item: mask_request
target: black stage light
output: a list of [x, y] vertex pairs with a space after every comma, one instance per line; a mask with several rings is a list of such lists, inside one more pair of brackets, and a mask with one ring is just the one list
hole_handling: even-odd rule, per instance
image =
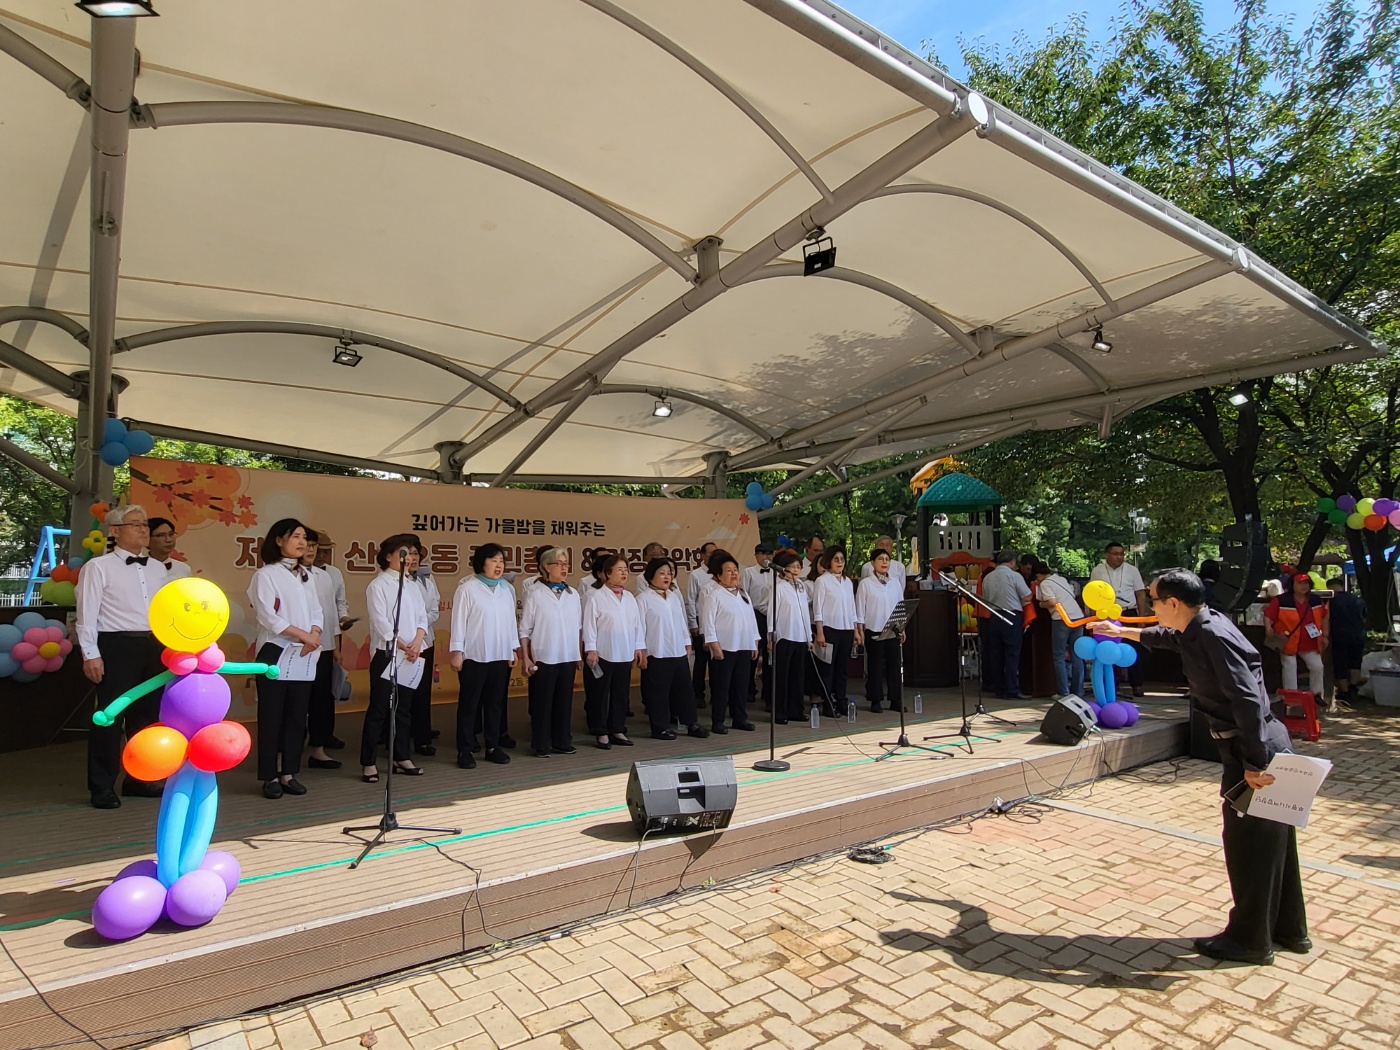
[[810, 234], [811, 239], [803, 245], [803, 276], [810, 276], [834, 267], [836, 259], [836, 249], [831, 238], [825, 236], [825, 230], [819, 229]]
[[333, 354], [333, 363], [355, 368], [361, 361], [362, 357], [353, 347], [349, 340], [341, 339]]

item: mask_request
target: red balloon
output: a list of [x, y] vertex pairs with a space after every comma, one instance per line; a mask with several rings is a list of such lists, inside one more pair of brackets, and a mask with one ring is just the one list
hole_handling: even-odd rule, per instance
[[199, 770], [209, 772], [221, 772], [232, 768], [240, 763], [248, 754], [251, 748], [251, 738], [245, 726], [237, 722], [226, 720], [203, 727], [191, 738], [187, 754], [188, 761]]
[[1373, 513], [1365, 517], [1363, 523], [1365, 528], [1372, 531], [1379, 531], [1385, 528], [1388, 523], [1388, 519], [1384, 516]]

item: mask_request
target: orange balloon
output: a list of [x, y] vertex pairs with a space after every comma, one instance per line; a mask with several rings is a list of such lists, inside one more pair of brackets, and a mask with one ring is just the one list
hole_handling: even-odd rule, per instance
[[123, 753], [122, 764], [127, 773], [138, 780], [155, 781], [164, 779], [176, 772], [185, 761], [188, 743], [187, 739], [174, 728], [156, 723], [143, 729], [130, 738]]
[[1381, 515], [1373, 513], [1365, 516], [1363, 523], [1365, 528], [1372, 531], [1379, 531], [1385, 528], [1388, 523], [1388, 519]]

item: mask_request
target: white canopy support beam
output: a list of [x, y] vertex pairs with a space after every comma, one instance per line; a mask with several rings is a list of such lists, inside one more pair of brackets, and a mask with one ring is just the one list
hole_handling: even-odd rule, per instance
[[6, 341], [0, 340], [0, 363], [44, 384], [51, 389], [71, 399], [76, 399], [82, 395], [84, 386], [69, 376], [23, 351]]
[[974, 124], [959, 111], [936, 119], [852, 177], [834, 192], [832, 202], [822, 201], [798, 215], [722, 267], [713, 278], [701, 282], [620, 337], [518, 409], [466, 444], [460, 455], [468, 459], [503, 437], [556, 398], [561, 391], [573, 391], [586, 382], [600, 383], [615, 364], [636, 349], [727, 291], [743, 282], [785, 252], [854, 207], [875, 190], [898, 178], [974, 128]]
[[[515, 474], [510, 480], [509, 485], [566, 485], [582, 487], [600, 485], [670, 486], [683, 488], [705, 484], [706, 476], [595, 475]], [[470, 474], [461, 476], [464, 483], [482, 485], [488, 484], [494, 476], [489, 474]]]
[[520, 406], [519, 400], [505, 390], [479, 374], [439, 354], [385, 337], [326, 325], [295, 322], [248, 320], [199, 323], [138, 333], [115, 341], [115, 353], [125, 353], [147, 346], [180, 340], [238, 334], [290, 334], [337, 340], [343, 339], [355, 344], [378, 347], [425, 363], [449, 373], [488, 393], [511, 407]]
[[638, 244], [692, 284], [699, 276], [681, 255], [628, 216], [581, 187], [524, 160], [478, 142], [418, 124], [366, 112], [322, 106], [252, 101], [200, 101], [161, 103], [142, 106], [134, 119], [134, 126], [158, 128], [226, 123], [295, 125], [328, 128], [395, 139], [459, 156], [498, 170], [543, 189], [594, 215]]
[[1054, 343], [1044, 348], [1064, 360], [1088, 378], [1095, 387], [1102, 392], [1107, 392], [1110, 388], [1110, 383], [1100, 372], [1072, 350], [1058, 343]]
[[[592, 391], [593, 396], [624, 394], [642, 394], [657, 398], [669, 399], [696, 405], [732, 420], [752, 433], [767, 440], [772, 438], [763, 428], [739, 412], [712, 399], [672, 387], [650, 386], [638, 384], [602, 384]], [[554, 403], [564, 403], [570, 398], [561, 394]]]
[[59, 328], [83, 346], [87, 346], [90, 334], [85, 326], [66, 314], [43, 307], [15, 306], [0, 308], [0, 328], [9, 323], [30, 321], [44, 323]]
[[28, 451], [8, 438], [0, 436], [0, 453], [58, 487], [71, 495], [76, 494], [79, 489], [78, 483], [59, 472], [51, 465]]
[[62, 91], [67, 97], [76, 101], [85, 107], [89, 106], [90, 90], [86, 81], [40, 48], [4, 25], [0, 25], [0, 52], [6, 53]]
[[524, 464], [555, 432], [594, 391], [593, 384], [583, 384], [573, 395], [554, 415], [511, 461], [491, 482], [491, 487], [499, 487], [505, 484], [520, 466]]
[[800, 151], [741, 93], [705, 64], [658, 30], [606, 0], [583, 0], [587, 5], [612, 18], [645, 38], [678, 60], [726, 98], [766, 135], [788, 158], [826, 200], [832, 200], [832, 193]]
[[844, 443], [796, 474], [791, 476], [770, 490], [769, 495], [777, 495], [788, 490], [822, 470], [839, 462], [852, 452], [875, 439], [880, 431], [891, 428], [923, 407], [926, 403], [924, 399], [919, 398], [895, 412], [876, 426]]
[[435, 470], [367, 459], [239, 437], [169, 426], [154, 422], [125, 419], [128, 430], [141, 429], [157, 437], [173, 440], [216, 445], [222, 447], [384, 473], [390, 473], [436, 481], [439, 475]]

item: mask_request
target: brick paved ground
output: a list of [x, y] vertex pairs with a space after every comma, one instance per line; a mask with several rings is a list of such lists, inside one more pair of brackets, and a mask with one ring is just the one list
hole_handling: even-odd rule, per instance
[[[875, 867], [832, 856], [696, 892], [577, 929], [569, 934], [438, 965], [377, 984], [200, 1029], [160, 1044], [163, 1050], [312, 1050], [319, 1047], [433, 1050], [444, 1047], [712, 1050], [949, 1047], [976, 1050], [1203, 1048], [1394, 1047], [1400, 1022], [1400, 721], [1371, 712], [1329, 722], [1322, 742], [1306, 748], [1338, 763], [1309, 828], [1300, 834], [1315, 951], [1306, 957], [1281, 954], [1271, 969], [1213, 964], [1190, 953], [1190, 938], [1217, 930], [1227, 898], [1216, 836], [1215, 766], [1191, 760], [1160, 764], [1061, 794], [1051, 802], [890, 841], [892, 862]], [[1028, 794], [1056, 786], [1028, 783]]]

